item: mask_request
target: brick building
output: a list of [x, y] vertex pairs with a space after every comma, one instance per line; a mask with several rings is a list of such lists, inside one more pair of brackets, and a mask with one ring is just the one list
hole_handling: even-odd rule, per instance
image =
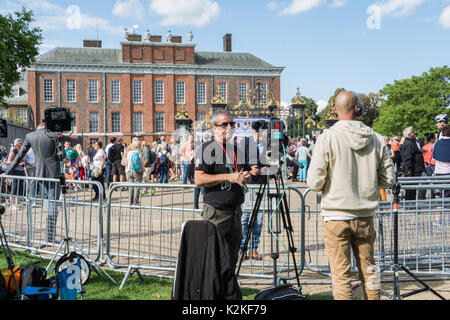
[[190, 41], [183, 43], [180, 36], [166, 36], [166, 42], [159, 36], [145, 34], [143, 41], [141, 35], [133, 34], [126, 34], [120, 49], [111, 49], [103, 48], [100, 40], [85, 40], [83, 47], [77, 48], [57, 47], [39, 56], [36, 62], [28, 71], [28, 104], [32, 107], [37, 124], [41, 121], [46, 108], [52, 106], [69, 107], [75, 118], [72, 125], [74, 137], [82, 136], [85, 145], [95, 139], [106, 141], [111, 136], [122, 136], [126, 142], [130, 142], [133, 136], [144, 136], [147, 141], [152, 141], [161, 136], [168, 136], [176, 130], [175, 116], [179, 110], [185, 108], [195, 125], [205, 119], [211, 108], [212, 99], [218, 91], [225, 99], [228, 106], [235, 106], [244, 98], [247, 92], [255, 87], [256, 83], [261, 83], [262, 88], [272, 92], [276, 101], [280, 102], [280, 75], [284, 68], [273, 66], [249, 53], [235, 53], [231, 51], [231, 34], [226, 34], [223, 39], [224, 47], [222, 52], [195, 52], [195, 45]]

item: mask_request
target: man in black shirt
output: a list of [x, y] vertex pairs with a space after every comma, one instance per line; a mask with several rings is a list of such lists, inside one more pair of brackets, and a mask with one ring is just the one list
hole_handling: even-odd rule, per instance
[[112, 164], [111, 174], [113, 175], [113, 181], [118, 183], [117, 179], [118, 175], [120, 178], [120, 182], [124, 182], [126, 176], [125, 171], [125, 167], [121, 165], [121, 161], [123, 156], [124, 156], [124, 149], [123, 142], [122, 138], [119, 137], [116, 141], [116, 143], [111, 147], [111, 151], [114, 155], [113, 159]]
[[228, 246], [232, 270], [234, 270], [238, 260], [238, 255], [241, 238], [241, 206], [244, 201], [244, 193], [245, 185], [250, 181], [251, 175], [256, 175], [260, 172], [257, 166], [253, 166], [250, 171], [244, 171], [244, 164], [239, 164], [237, 146], [231, 143], [235, 124], [230, 113], [222, 110], [215, 113], [212, 118], [214, 137], [212, 141], [205, 142], [197, 151], [195, 155], [195, 183], [197, 187], [204, 187], [205, 192], [202, 218], [215, 224]]

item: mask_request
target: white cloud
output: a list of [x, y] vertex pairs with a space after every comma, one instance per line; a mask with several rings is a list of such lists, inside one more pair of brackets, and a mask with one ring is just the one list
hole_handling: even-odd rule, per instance
[[324, 0], [292, 0], [291, 4], [280, 12], [281, 15], [295, 15], [302, 12], [306, 12], [312, 9], [321, 5], [326, 1]]
[[33, 11], [35, 21], [33, 26], [38, 26], [44, 31], [50, 31], [61, 30], [65, 28], [69, 30], [82, 29], [96, 29], [98, 24], [98, 30], [113, 34], [122, 33], [123, 27], [113, 26], [108, 20], [91, 15], [82, 11], [78, 5], [70, 5], [66, 8], [59, 5], [53, 2], [45, 0], [19, 0], [17, 1], [7, 1], [1, 9], [1, 13], [20, 11], [22, 7], [26, 7], [29, 10]]
[[450, 28], [450, 6], [447, 6], [443, 11], [439, 19], [439, 23], [446, 28]]
[[206, 25], [214, 19], [218, 17], [220, 9], [217, 2], [210, 0], [192, 0], [188, 1], [172, 0], [150, 0], [150, 10], [158, 15], [163, 16], [163, 20], [159, 23], [164, 26], [172, 25], [187, 26], [201, 27]]
[[382, 3], [378, 3], [374, 5], [378, 6], [381, 10], [381, 15], [385, 16], [386, 15], [390, 15], [398, 17], [407, 15], [411, 13], [419, 6], [429, 0], [389, 0]]
[[118, 16], [124, 18], [136, 18], [140, 20], [144, 19], [144, 14], [145, 10], [140, 0], [118, 0], [115, 4], [112, 12], [114, 16]]
[[335, 8], [344, 6], [347, 2], [347, 0], [333, 0], [331, 4], [330, 3], [330, 7], [335, 7]]
[[328, 102], [323, 100], [319, 100], [315, 103], [318, 105], [317, 113], [319, 113], [327, 107]]
[[273, 1], [273, 2], [268, 3], [267, 6], [268, 9], [273, 11], [278, 9], [280, 5], [276, 2]]

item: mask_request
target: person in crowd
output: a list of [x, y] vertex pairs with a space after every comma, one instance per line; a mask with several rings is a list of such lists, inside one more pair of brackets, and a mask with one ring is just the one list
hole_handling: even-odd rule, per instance
[[[11, 210], [15, 210], [18, 208], [19, 204], [18, 198], [24, 196], [24, 180], [17, 179], [13, 179], [11, 193], [13, 196], [11, 199]], [[18, 156], [19, 152], [23, 145], [23, 140], [20, 138], [16, 138], [14, 141], [13, 146], [11, 147], [7, 162], [10, 166]], [[14, 171], [9, 171], [11, 175], [16, 176], [25, 176], [25, 168], [24, 170], [25, 162], [20, 162], [16, 167]]]
[[167, 147], [166, 145], [162, 145], [160, 150], [162, 150], [158, 153], [159, 163], [159, 170], [160, 178], [159, 183], [168, 183], [168, 179], [169, 161], [169, 157], [170, 153], [167, 151]]
[[[38, 125], [36, 130], [27, 134], [23, 145], [18, 154], [10, 164], [5, 174], [9, 174], [15, 171], [18, 166], [24, 162], [21, 162], [31, 147], [35, 155], [36, 167], [36, 177], [43, 178], [59, 178], [61, 174], [60, 162], [57, 157], [56, 147], [57, 137], [61, 133], [48, 132], [45, 128], [45, 124], [42, 123]], [[41, 247], [55, 243], [56, 229], [56, 225], [58, 214], [58, 207], [55, 201], [60, 198], [61, 190], [60, 182], [42, 182], [43, 189], [42, 193], [49, 202], [47, 211], [46, 234], [48, 243], [41, 245]], [[63, 158], [66, 156], [64, 151]]]
[[[94, 148], [96, 152], [91, 165], [91, 175], [90, 179], [94, 181], [98, 181], [102, 185], [104, 185], [104, 169], [106, 161], [106, 152], [102, 149], [103, 145], [102, 141], [98, 141], [94, 143]], [[98, 186], [94, 183], [93, 188], [95, 195], [91, 201], [97, 201], [100, 196], [100, 192]], [[98, 176], [92, 176], [92, 170], [98, 171]], [[103, 188], [103, 200], [106, 200], [106, 195], [105, 188]]]
[[[266, 176], [261, 174], [262, 166], [262, 159], [265, 153], [265, 148], [262, 142], [262, 134], [261, 129], [255, 124], [252, 128], [252, 137], [247, 137], [241, 142], [240, 149], [245, 151], [245, 162], [251, 167], [256, 166], [260, 172], [256, 175], [252, 175], [248, 184], [260, 184], [266, 182]], [[251, 235], [251, 240], [249, 243], [251, 246], [251, 258], [254, 260], [262, 260], [262, 256], [258, 252], [264, 217], [264, 211], [260, 210], [257, 214], [253, 227]], [[247, 252], [247, 248], [244, 248], [248, 233], [249, 227], [249, 220], [252, 212], [245, 210], [242, 214], [241, 220], [242, 230], [242, 236], [240, 246], [240, 253], [241, 259], [248, 259], [249, 257]], [[246, 197], [249, 197], [251, 200], [251, 195], [247, 193]]]
[[189, 135], [188, 139], [184, 141], [181, 145], [180, 154], [182, 162], [183, 174], [183, 184], [187, 184], [187, 179], [188, 167], [193, 157], [193, 151], [194, 137], [191, 135]]
[[372, 300], [380, 300], [380, 286], [375, 280], [379, 272], [374, 259], [374, 245], [376, 237], [374, 219], [379, 203], [379, 193], [378, 188], [390, 188], [394, 182], [392, 164], [386, 151], [383, 137], [359, 121], [355, 113], [359, 103], [359, 96], [353, 92], [343, 91], [336, 96], [335, 103], [333, 110], [338, 116], [339, 121], [319, 136], [316, 143], [307, 179], [307, 185], [311, 190], [322, 193], [321, 214], [324, 218], [324, 230], [325, 246], [331, 269], [333, 295], [336, 300], [352, 300], [351, 252], [353, 251], [365, 298]]
[[394, 135], [391, 141], [391, 152], [390, 156], [393, 162], [394, 166], [394, 169], [395, 167], [398, 173], [402, 170], [402, 165], [401, 148], [400, 141], [402, 139], [398, 135]]
[[171, 159], [172, 165], [169, 171], [170, 171], [171, 180], [178, 180], [178, 179], [180, 175], [180, 169], [179, 156], [180, 158], [179, 151], [179, 146], [174, 137], [171, 138], [170, 149]]
[[436, 142], [436, 137], [434, 134], [430, 133], [431, 134], [427, 134], [427, 142], [422, 148], [422, 152], [424, 160], [425, 170], [427, 176], [432, 176], [434, 172], [435, 162], [433, 158], [433, 149]]
[[308, 160], [308, 152], [309, 148], [307, 146], [307, 142], [305, 139], [301, 139], [301, 145], [297, 150], [295, 154], [295, 159], [299, 161], [303, 166], [303, 168], [300, 168], [300, 178], [299, 180], [295, 179], [292, 180], [293, 182], [298, 181], [302, 182], [306, 182], [307, 178]]
[[[135, 140], [132, 143], [129, 150], [126, 155], [127, 159], [126, 171], [127, 175], [127, 182], [134, 183], [141, 183], [143, 178], [144, 170], [143, 152], [141, 150], [140, 142]], [[140, 205], [140, 188], [134, 187], [129, 187], [129, 199], [130, 205]]]
[[[434, 174], [437, 176], [450, 175], [450, 126], [445, 126], [442, 131], [442, 135], [440, 140], [434, 145], [432, 157], [434, 158], [435, 162], [435, 167]], [[443, 190], [441, 196], [446, 198], [450, 197], [450, 190]]]
[[442, 134], [443, 129], [448, 125], [448, 115], [446, 114], [440, 114], [436, 116], [434, 120], [439, 132], [436, 136], [436, 139], [439, 140], [441, 139], [443, 135]]
[[112, 163], [111, 159], [114, 160], [113, 158], [110, 159], [109, 155], [109, 151], [112, 146], [114, 146], [117, 139], [116, 137], [112, 137], [110, 138], [110, 142], [105, 148], [105, 152], [107, 156], [105, 167], [106, 173], [106, 184], [108, 188], [111, 182]]
[[211, 222], [216, 225], [219, 233], [227, 244], [229, 254], [231, 270], [235, 270], [238, 259], [240, 243], [242, 236], [241, 217], [242, 215], [241, 206], [244, 201], [244, 187], [250, 181], [251, 175], [256, 175], [260, 173], [257, 167], [253, 166], [251, 171], [246, 171], [239, 169], [235, 147], [231, 140], [233, 135], [235, 123], [229, 111], [221, 110], [214, 113], [212, 117], [212, 124], [214, 135], [214, 140], [202, 144], [195, 157], [195, 184], [199, 187], [204, 187], [205, 192], [203, 202], [202, 219]]
[[[36, 175], [36, 164], [35, 155], [32, 149], [30, 148], [23, 159], [24, 165], [24, 171], [26, 176], [29, 177], [35, 177]], [[27, 179], [26, 184], [26, 195], [32, 199], [32, 206], [34, 207], [36, 204], [36, 198], [38, 186], [38, 183], [35, 181], [28, 181]]]
[[[143, 140], [141, 143], [142, 156], [144, 164], [144, 173], [142, 181], [145, 183], [150, 183], [151, 181], [152, 167], [154, 162], [156, 162], [156, 155], [150, 148], [149, 144], [145, 141]], [[148, 188], [147, 188], [142, 192], [142, 196], [147, 196], [148, 194]]]
[[[159, 160], [157, 156], [157, 159], [152, 165], [151, 180], [152, 183], [157, 183], [159, 180], [158, 172], [159, 170]], [[158, 144], [157, 141], [152, 142], [152, 146], [151, 151], [155, 153], [156, 157], [157, 155]]]
[[[410, 177], [414, 176], [417, 177], [421, 176], [425, 169], [424, 160], [423, 155], [421, 151], [420, 146], [416, 138], [414, 130], [412, 126], [404, 128], [403, 135], [405, 139], [401, 149], [402, 157], [404, 164], [404, 172], [405, 176]], [[405, 200], [416, 200], [416, 190], [411, 189], [405, 191]]]
[[113, 177], [113, 182], [125, 182], [126, 176], [125, 168], [122, 164], [122, 158], [125, 157], [125, 152], [126, 148], [121, 137], [118, 137], [114, 145], [110, 147], [108, 156], [110, 157], [112, 164], [112, 168], [111, 173]]

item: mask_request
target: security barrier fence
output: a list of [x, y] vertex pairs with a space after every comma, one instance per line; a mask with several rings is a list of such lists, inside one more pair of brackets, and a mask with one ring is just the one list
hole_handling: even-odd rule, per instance
[[[10, 246], [28, 250], [35, 254], [54, 254], [65, 235], [63, 204], [65, 200], [67, 210], [68, 234], [93, 260], [108, 264], [112, 268], [126, 273], [120, 287], [123, 287], [131, 273], [143, 271], [147, 274], [159, 277], [173, 278], [175, 270], [183, 222], [190, 220], [201, 220], [202, 203], [200, 194], [199, 209], [194, 209], [194, 195], [202, 192], [193, 185], [171, 184], [112, 183], [107, 191], [107, 201], [90, 201], [94, 196], [94, 186], [102, 192], [103, 186], [95, 181], [67, 180], [65, 197], [54, 196], [50, 201], [44, 192], [43, 183], [59, 184], [59, 180], [1, 175], [0, 180], [0, 197], [7, 210], [2, 218]], [[440, 177], [401, 178], [402, 189], [415, 189], [420, 191], [415, 200], [408, 201], [402, 198], [399, 207], [399, 261], [418, 275], [449, 277], [449, 263], [450, 199], [441, 197], [441, 191], [450, 189], [450, 176]], [[295, 258], [298, 271], [302, 273], [305, 269], [326, 275], [330, 273], [323, 237], [323, 220], [320, 216], [320, 194], [313, 192], [304, 185], [287, 185], [279, 194], [285, 194], [290, 211], [288, 227], [292, 225], [292, 234], [295, 247]], [[243, 261], [239, 276], [240, 283], [272, 284], [274, 277], [291, 282], [295, 277], [294, 267], [282, 215], [273, 210], [278, 207], [277, 199], [269, 200], [265, 195], [261, 205], [262, 231], [258, 251], [263, 259], [255, 260], [249, 253], [249, 259]], [[392, 272], [393, 254], [392, 194], [387, 190], [381, 192], [382, 200], [375, 219], [377, 227], [376, 259], [383, 273], [388, 275]], [[58, 210], [55, 243], [47, 243], [47, 215], [53, 204]], [[250, 186], [242, 210], [250, 215], [253, 209], [259, 186]], [[14, 186], [15, 194], [11, 193], [13, 179], [22, 183], [22, 189]], [[133, 198], [131, 194], [138, 194], [139, 198]], [[330, 284], [329, 280], [317, 284]], [[251, 250], [253, 237], [248, 245]], [[307, 284], [300, 276], [300, 282]]]

